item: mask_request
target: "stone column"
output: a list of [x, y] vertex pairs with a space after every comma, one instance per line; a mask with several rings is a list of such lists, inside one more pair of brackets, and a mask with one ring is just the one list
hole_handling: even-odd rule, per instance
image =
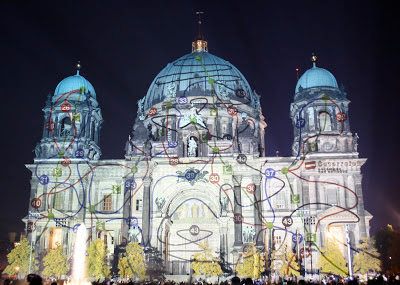
[[143, 198], [142, 215], [142, 246], [148, 247], [151, 246], [150, 243], [150, 225], [151, 207], [152, 209], [151, 200], [150, 189], [152, 180], [150, 177], [146, 177], [143, 182], [144, 182]]
[[[242, 216], [241, 195], [241, 184], [242, 176], [238, 175], [234, 175], [233, 177], [234, 189], [234, 215], [237, 216], [244, 217]], [[234, 246], [240, 246], [243, 244], [242, 239], [242, 220], [239, 221], [241, 222], [236, 222], [235, 217], [234, 218], [235, 223], [234, 225], [235, 239]]]
[[120, 243], [121, 245], [125, 245], [128, 241], [128, 235], [129, 225], [130, 221], [129, 220], [131, 216], [132, 210], [132, 191], [130, 185], [128, 185], [128, 189], [126, 189], [127, 187], [126, 182], [125, 185], [123, 203], [123, 214], [122, 229]]
[[357, 211], [360, 218], [359, 227], [360, 233], [360, 237], [367, 237], [367, 229], [368, 231], [365, 221], [365, 216], [364, 205], [362, 189], [362, 184], [361, 186], [362, 179], [362, 175], [360, 174], [355, 176], [354, 175], [355, 188], [354, 190], [357, 195], [359, 200], [358, 199]]
[[220, 258], [223, 262], [225, 268], [227, 267], [228, 261], [228, 253], [227, 236], [228, 228], [224, 226], [220, 226], [219, 232], [220, 234]]
[[261, 187], [262, 179], [263, 178], [258, 175], [254, 176], [252, 176], [253, 183], [255, 184], [255, 192], [254, 199], [255, 197], [254, 206], [254, 214], [255, 234], [256, 234], [255, 238], [256, 246], [264, 246], [262, 227], [262, 220], [263, 214], [261, 194]]

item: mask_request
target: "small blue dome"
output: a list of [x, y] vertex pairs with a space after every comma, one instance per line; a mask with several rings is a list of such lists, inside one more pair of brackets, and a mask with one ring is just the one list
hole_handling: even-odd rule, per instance
[[299, 92], [299, 88], [300, 86], [304, 89], [314, 87], [331, 87], [338, 88], [338, 86], [337, 82], [335, 78], [330, 72], [325, 69], [321, 68], [319, 68], [314, 65], [314, 67], [308, 70], [301, 76], [296, 85], [295, 92], [295, 94]]
[[96, 98], [96, 94], [94, 89], [91, 83], [82, 76], [78, 75], [80, 74], [75, 74], [77, 75], [70, 76], [62, 80], [57, 86], [54, 93], [54, 96], [59, 96], [73, 90], [80, 89], [81, 87], [85, 87], [87, 93], [89, 91], [92, 97]]
[[[246, 104], [253, 104], [258, 99], [256, 94], [252, 92], [250, 86], [245, 78], [239, 70], [229, 62], [222, 59], [207, 52], [195, 52], [186, 55], [169, 64], [156, 76], [148, 90], [144, 103], [145, 110], [158, 103], [163, 102], [169, 92], [169, 89], [173, 89], [176, 97], [183, 96], [193, 96], [197, 97], [208, 96], [212, 96], [215, 91], [219, 97], [222, 92], [228, 97]], [[214, 90], [208, 82], [209, 77], [215, 80]], [[243, 90], [245, 95], [239, 97], [235, 95], [239, 89]]]

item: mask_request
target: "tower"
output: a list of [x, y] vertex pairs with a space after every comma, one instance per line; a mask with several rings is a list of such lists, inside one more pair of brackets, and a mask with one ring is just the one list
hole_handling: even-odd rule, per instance
[[296, 85], [294, 101], [291, 105], [290, 116], [292, 120], [294, 131], [294, 139], [292, 147], [293, 156], [300, 156], [306, 153], [319, 152], [317, 153], [346, 154], [352, 156], [357, 156], [357, 135], [353, 136], [350, 130], [348, 111], [349, 102], [343, 89], [339, 89], [336, 79], [330, 72], [323, 68], [317, 67], [316, 63], [317, 57], [313, 55], [312, 59], [313, 63], [313, 67], [305, 72], [300, 78]]
[[44, 121], [42, 138], [35, 148], [36, 160], [59, 158], [72, 159], [82, 159], [97, 160], [101, 157], [101, 152], [99, 144], [101, 125], [103, 121], [100, 108], [96, 99], [96, 94], [94, 89], [90, 82], [80, 75], [78, 69], [76, 75], [70, 76], [62, 80], [57, 86], [53, 96], [49, 95], [43, 110], [44, 114]]

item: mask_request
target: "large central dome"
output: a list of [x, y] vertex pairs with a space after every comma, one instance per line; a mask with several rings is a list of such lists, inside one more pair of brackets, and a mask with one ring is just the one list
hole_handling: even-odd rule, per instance
[[[240, 71], [230, 63], [222, 59], [207, 52], [203, 51], [201, 52], [195, 52], [188, 54], [169, 64], [156, 76], [149, 89], [145, 98], [144, 104], [144, 108], [147, 109], [158, 103], [163, 102], [168, 96], [174, 97], [187, 96], [190, 102], [189, 96], [201, 97], [204, 96], [218, 96], [236, 100], [253, 106], [255, 101], [257, 100], [256, 95], [252, 91], [247, 81]], [[215, 79], [214, 89], [209, 82], [209, 78]]]

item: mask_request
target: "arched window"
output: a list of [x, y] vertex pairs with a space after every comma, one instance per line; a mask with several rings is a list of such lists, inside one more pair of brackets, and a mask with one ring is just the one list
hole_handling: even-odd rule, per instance
[[329, 113], [324, 111], [322, 112], [320, 112], [318, 118], [319, 116], [319, 122], [320, 130], [323, 131], [331, 131], [332, 129], [331, 123], [331, 119]]
[[60, 136], [67, 136], [71, 135], [72, 127], [71, 119], [68, 116], [61, 121], [61, 129]]

